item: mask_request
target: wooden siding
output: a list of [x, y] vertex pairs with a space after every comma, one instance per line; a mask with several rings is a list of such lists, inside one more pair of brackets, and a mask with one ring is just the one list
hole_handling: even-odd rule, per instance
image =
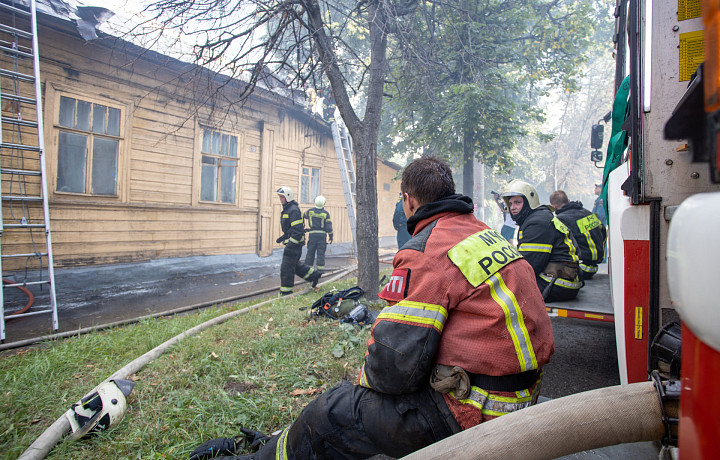
[[[198, 107], [200, 92], [189, 91], [207, 84], [193, 77], [192, 67], [153, 53], [141, 56], [123, 54], [123, 42], [112, 39], [85, 42], [77, 36], [74, 26], [40, 16], [41, 74], [44, 92], [46, 158], [55, 267], [135, 262], [161, 258], [254, 253], [267, 255], [271, 249], [281, 247], [273, 242], [280, 235], [279, 216], [281, 207], [274, 190], [287, 184], [299, 195], [302, 166], [320, 168], [320, 191], [327, 199], [326, 207], [333, 218], [335, 243], [349, 243], [352, 237], [330, 128], [292, 104], [284, 105], [275, 95], [265, 100], [255, 95], [246, 107]], [[116, 196], [57, 192], [58, 110], [60, 95], [118, 108], [122, 110]], [[238, 161], [235, 204], [200, 202], [202, 127], [236, 136], [238, 141]], [[378, 164], [380, 225], [379, 236], [395, 235], [390, 218], [400, 184], [389, 182], [395, 171], [383, 163]], [[29, 232], [7, 232], [2, 241], [2, 253], [21, 253], [33, 251]], [[21, 269], [25, 261], [3, 262], [5, 270]], [[33, 241], [44, 240], [42, 232], [34, 231]], [[3, 182], [3, 194], [9, 193], [10, 184]], [[300, 203], [302, 211], [311, 207], [312, 203]], [[31, 180], [28, 188], [38, 190], [38, 185]], [[3, 203], [3, 213], [10, 213], [9, 206]], [[391, 191], [383, 190], [386, 183], [391, 183]], [[2, 162], [6, 166], [10, 160], [3, 155]], [[226, 92], [225, 97], [232, 101], [232, 92]]]

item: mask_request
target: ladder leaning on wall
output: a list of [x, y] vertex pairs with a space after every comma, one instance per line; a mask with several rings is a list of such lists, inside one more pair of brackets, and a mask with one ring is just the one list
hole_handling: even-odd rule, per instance
[[332, 130], [336, 153], [342, 181], [348, 214], [352, 235], [353, 251], [353, 255], [357, 257], [356, 218], [356, 185], [355, 170], [352, 155], [352, 140], [346, 127], [336, 108], [334, 119], [331, 126]]
[[[0, 185], [2, 204], [0, 211], [0, 270], [4, 287], [0, 291], [0, 340], [5, 341], [6, 319], [49, 313], [53, 330], [58, 330], [58, 321], [50, 230], [44, 147], [36, 13], [35, 0], [30, 0], [28, 9], [27, 1], [17, 1], [12, 5], [0, 3], [0, 117]], [[49, 300], [40, 302], [38, 291], [49, 290]], [[22, 291], [18, 305], [12, 295]], [[38, 233], [44, 233], [43, 238], [35, 238]]]

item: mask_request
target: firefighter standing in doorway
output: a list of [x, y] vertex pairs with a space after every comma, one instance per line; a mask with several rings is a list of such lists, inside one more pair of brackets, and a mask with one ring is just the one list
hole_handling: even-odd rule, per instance
[[497, 232], [474, 217], [472, 199], [456, 194], [450, 168], [444, 161], [426, 156], [407, 166], [402, 177], [403, 204], [413, 238], [395, 255], [391, 280], [379, 295], [391, 305], [382, 310], [374, 324], [357, 384], [342, 383], [310, 402], [293, 424], [268, 441], [257, 453], [232, 458], [262, 460], [280, 458], [304, 459], [323, 458], [361, 459], [380, 454], [398, 458], [480, 423], [534, 404], [538, 398], [542, 376], [541, 369], [554, 351], [552, 327], [541, 296], [535, 285], [533, 270], [512, 245]]
[[280, 295], [290, 295], [293, 291], [295, 275], [305, 279], [312, 283], [312, 288], [316, 286], [321, 276], [321, 272], [316, 270], [301, 263], [302, 248], [305, 242], [305, 233], [302, 215], [297, 203], [294, 199], [294, 195], [291, 187], [283, 186], [278, 189], [277, 193], [282, 204], [281, 221], [281, 228], [283, 233], [275, 242], [285, 244], [280, 272], [281, 284]]
[[303, 216], [307, 224], [308, 241], [306, 258], [304, 264], [311, 267], [314, 266], [321, 272], [325, 270], [325, 255], [328, 242], [332, 244], [333, 236], [332, 222], [329, 214], [324, 208], [326, 201], [325, 196], [319, 195], [315, 199], [315, 207], [306, 211]]
[[550, 203], [555, 208], [557, 218], [570, 229], [578, 245], [580, 260], [579, 265], [583, 280], [589, 280], [598, 270], [598, 264], [604, 260], [604, 248], [607, 236], [606, 228], [599, 219], [597, 215], [585, 209], [580, 201], [570, 202], [564, 190], [556, 190], [550, 196]]
[[518, 239], [518, 249], [534, 270], [538, 287], [546, 301], [568, 300], [576, 297], [583, 284], [579, 277], [579, 258], [577, 254], [577, 244], [568, 227], [553, 215], [554, 208], [547, 205], [541, 205], [536, 189], [527, 182], [516, 179], [509, 184], [506, 192], [502, 196], [511, 212], [513, 219], [519, 226]]

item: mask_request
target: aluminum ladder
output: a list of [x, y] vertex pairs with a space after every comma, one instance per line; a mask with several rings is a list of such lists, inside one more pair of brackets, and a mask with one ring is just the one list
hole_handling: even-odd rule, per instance
[[346, 127], [337, 109], [332, 124], [332, 132], [346, 203], [353, 241], [353, 254], [357, 256], [356, 217], [356, 181], [355, 170], [352, 155], [352, 140]]
[[[12, 4], [0, 3], [0, 109], [0, 194], [2, 202], [0, 209], [0, 270], [4, 287], [0, 291], [0, 340], [5, 341], [6, 320], [49, 313], [53, 330], [58, 330], [58, 319], [52, 254], [44, 148], [42, 98], [39, 64], [36, 10], [36, 0], [27, 2], [19, 1]], [[24, 292], [28, 302], [16, 309], [9, 290]], [[40, 302], [38, 292], [48, 288], [49, 298], [46, 305], [33, 305]], [[43, 232], [45, 237], [36, 240], [36, 234]], [[21, 294], [20, 300], [25, 301]]]

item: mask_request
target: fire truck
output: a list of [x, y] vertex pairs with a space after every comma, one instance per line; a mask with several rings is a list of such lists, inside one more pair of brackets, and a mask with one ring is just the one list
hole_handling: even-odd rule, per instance
[[717, 390], [720, 377], [720, 300], [714, 288], [720, 286], [719, 270], [720, 250], [716, 224], [720, 224], [720, 85], [718, 41], [720, 26], [720, 1], [620, 0], [616, 10], [616, 94], [612, 114], [613, 121], [603, 178], [609, 222], [609, 268], [621, 383], [644, 382], [654, 372], [668, 379], [681, 379], [678, 447], [682, 458], [712, 458], [711, 443], [720, 432], [720, 397]]
[[[593, 127], [591, 161], [604, 165], [602, 197], [608, 214], [610, 313], [599, 314], [588, 309], [548, 306], [549, 311], [558, 315], [614, 322], [621, 385], [567, 396], [524, 409], [479, 425], [413, 454], [410, 458], [554, 458], [604, 446], [641, 441], [662, 441], [664, 458], [701, 459], [717, 458], [717, 438], [720, 433], [720, 258], [720, 140], [720, 0], [617, 0], [614, 42], [616, 55], [615, 96], [611, 113]], [[610, 130], [606, 157], [598, 149], [607, 126]]]

